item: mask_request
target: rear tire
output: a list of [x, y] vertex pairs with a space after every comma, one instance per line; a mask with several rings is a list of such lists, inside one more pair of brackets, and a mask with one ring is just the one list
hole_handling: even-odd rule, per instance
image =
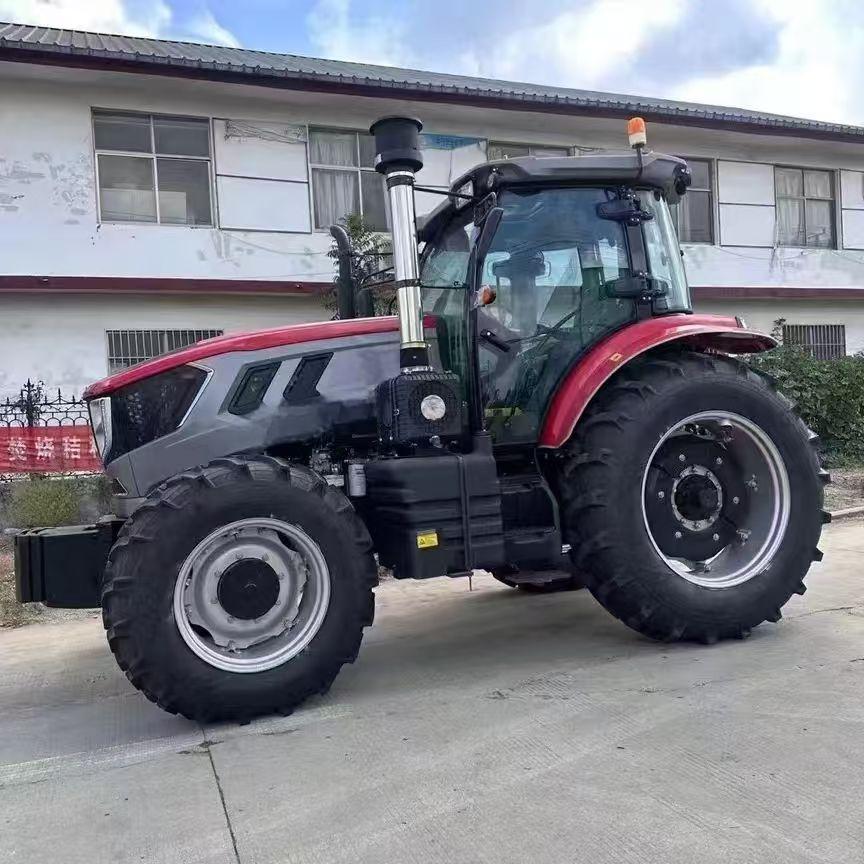
[[[626, 367], [597, 395], [564, 451], [557, 478], [566, 539], [575, 565], [586, 574], [587, 587], [605, 608], [630, 627], [656, 640], [689, 639], [709, 643], [725, 638], [743, 638], [760, 622], [780, 620], [780, 610], [793, 593], [804, 594], [804, 578], [812, 561], [822, 558], [816, 546], [827, 514], [822, 511], [824, 473], [820, 467], [813, 436], [767, 379], [729, 357], [682, 352], [649, 356]], [[669, 465], [657, 486], [648, 484], [664, 451], [656, 449], [678, 424], [693, 416], [708, 416], [713, 412], [740, 419], [764, 435], [767, 449], [781, 459], [773, 474], [766, 468], [748, 497], [737, 491], [750, 477], [735, 477], [734, 434], [711, 442], [709, 429], [696, 425], [692, 437], [674, 437]], [[744, 568], [723, 580], [724, 555], [745, 556], [746, 522], [759, 512], [785, 515], [764, 519], [766, 536], [777, 538], [756, 548], [769, 550], [767, 561], [755, 557], [751, 573]], [[725, 530], [732, 539], [715, 560], [708, 554], [691, 570], [666, 551], [681, 543], [704, 549], [714, 540], [723, 545]], [[734, 489], [724, 489], [712, 470], [695, 465], [677, 476], [678, 460], [689, 462], [700, 447], [717, 459], [693, 457], [694, 462], [710, 463], [718, 475], [725, 471]], [[674, 508], [664, 487], [675, 490], [686, 476], [697, 496], [677, 500]], [[727, 506], [733, 500], [749, 513], [737, 525]], [[680, 512], [695, 501], [715, 507], [704, 514]], [[778, 505], [764, 504], [770, 488], [776, 480]], [[649, 527], [668, 524], [660, 544]]]
[[[364, 628], [372, 624], [377, 573], [370, 536], [346, 497], [308, 469], [269, 457], [229, 457], [177, 476], [159, 486], [125, 524], [109, 556], [102, 593], [103, 619], [112, 653], [132, 684], [163, 709], [198, 721], [243, 720], [272, 712], [289, 713], [309, 696], [327, 691], [343, 664], [356, 659]], [[274, 597], [284, 597], [291, 573], [266, 574], [262, 599], [255, 599], [255, 572], [225, 582], [233, 564], [219, 563], [233, 558], [230, 529], [220, 538], [222, 526], [254, 524], [283, 525], [289, 539], [293, 531], [319, 563], [317, 606], [304, 618], [308, 639], [287, 645], [284, 663], [278, 653], [253, 668], [242, 669], [237, 660], [249, 651], [265, 651], [268, 642], [238, 651], [232, 642], [207, 641], [211, 634], [201, 627], [201, 614], [181, 622], [184, 601], [197, 602], [184, 594], [194, 577], [188, 561], [215, 536], [220, 542], [199, 565], [217, 569], [218, 593], [214, 600], [212, 586], [200, 604], [205, 615], [225, 604], [218, 622], [265, 623], [270, 607], [277, 609], [274, 640], [292, 638], [312, 585], [313, 570], [282, 536], [268, 527], [241, 529], [246, 551], [235, 555], [245, 567], [259, 566], [248, 550], [263, 549], [262, 560], [282, 557], [296, 564], [299, 582], [282, 622]]]

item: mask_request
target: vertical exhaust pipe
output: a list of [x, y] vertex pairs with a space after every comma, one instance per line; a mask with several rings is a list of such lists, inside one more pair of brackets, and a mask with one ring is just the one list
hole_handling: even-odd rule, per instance
[[400, 335], [400, 367], [403, 372], [429, 368], [429, 349], [424, 337], [422, 305], [419, 278], [419, 266], [414, 195], [415, 173], [423, 167], [423, 159], [419, 144], [419, 134], [423, 126], [419, 120], [401, 117], [386, 117], [378, 120], [369, 129], [375, 140], [375, 169], [385, 176], [390, 206], [394, 273], [395, 277]]

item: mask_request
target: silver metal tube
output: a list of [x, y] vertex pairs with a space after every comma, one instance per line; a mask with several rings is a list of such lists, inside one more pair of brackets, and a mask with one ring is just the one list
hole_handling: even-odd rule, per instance
[[400, 169], [386, 173], [390, 205], [394, 273], [397, 284], [397, 298], [401, 349], [426, 347], [423, 328], [422, 301], [419, 282], [419, 267], [414, 196], [414, 174], [411, 170]]

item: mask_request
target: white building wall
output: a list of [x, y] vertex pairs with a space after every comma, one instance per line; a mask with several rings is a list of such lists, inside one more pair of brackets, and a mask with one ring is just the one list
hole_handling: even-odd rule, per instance
[[[275, 127], [321, 125], [364, 130], [375, 117], [400, 112], [423, 116], [429, 134], [466, 137], [466, 146], [428, 150], [420, 183], [441, 188], [484, 157], [486, 139], [594, 149], [624, 145], [622, 121], [305, 93], [133, 75], [54, 70], [0, 62], [0, 127], [5, 131], [0, 166], [0, 257], [3, 274], [269, 279], [330, 281], [333, 267], [326, 255], [331, 240], [325, 232], [311, 231], [305, 144], [225, 138], [226, 122]], [[864, 149], [861, 145], [649, 124], [649, 142], [658, 150], [715, 160], [716, 246], [693, 245], [686, 248], [687, 273], [694, 286], [863, 287], [864, 275]], [[91, 119], [92, 107], [209, 117], [213, 120], [217, 208], [223, 228], [152, 225], [98, 224]], [[773, 164], [835, 169], [838, 189], [838, 250], [774, 248]], [[420, 192], [417, 210], [430, 210], [441, 198]]]
[[[815, 302], [806, 300], [734, 300], [735, 313], [743, 318], [750, 328], [771, 334], [777, 320], [782, 318], [788, 324], [822, 325], [829, 324], [845, 326], [847, 353], [853, 354], [864, 350], [864, 304], [853, 301]], [[708, 314], [730, 314], [730, 301], [697, 301], [696, 306], [697, 311]]]
[[63, 294], [0, 294], [0, 397], [14, 394], [27, 379], [43, 381], [48, 388], [61, 388], [65, 395], [80, 394], [86, 385], [108, 375], [108, 350], [106, 330], [215, 329], [227, 332], [262, 329], [292, 323], [320, 320], [324, 316], [319, 298], [307, 296], [226, 296], [200, 297], [196, 296]]

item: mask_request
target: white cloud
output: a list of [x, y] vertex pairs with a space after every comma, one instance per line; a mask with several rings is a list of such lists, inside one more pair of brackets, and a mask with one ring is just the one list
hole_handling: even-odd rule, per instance
[[141, 9], [130, 12], [121, 0], [89, 0], [85, 2], [78, 0], [0, 0], [0, 20], [44, 26], [123, 34], [127, 35], [157, 37], [170, 25], [172, 15], [170, 7], [162, 0], [156, 0]]
[[[318, 0], [306, 21], [314, 51], [329, 57], [552, 85], [680, 99], [832, 121], [864, 125], [864, 92], [858, 71], [864, 57], [864, 4], [859, 0], [753, 0], [712, 6], [710, 16], [703, 0], [560, 0], [532, 0], [537, 13], [530, 20], [516, 0], [489, 0], [485, 26], [480, 11], [462, 14], [455, 0], [441, 0], [440, 25], [433, 12], [417, 25], [407, 13], [400, 18], [398, 0], [392, 16], [385, 19], [367, 12], [369, 5], [355, 0]], [[435, 29], [435, 39], [424, 28]]]
[[205, 9], [190, 20], [186, 26], [195, 41], [205, 42], [230, 47], [240, 47], [240, 43], [233, 33], [219, 23], [209, 9]]
[[351, 0], [318, 0], [308, 14], [306, 22], [309, 38], [317, 53], [326, 58], [348, 61], [401, 66], [411, 65], [408, 52], [410, 43], [396, 14], [388, 18], [372, 16], [357, 20], [351, 16]]
[[652, 36], [677, 24], [683, 16], [687, 0], [654, 0], [650, 3], [635, 3], [628, 0], [594, 0], [581, 8], [568, 10], [533, 28], [524, 27], [496, 42], [494, 49], [462, 57], [476, 74], [589, 89], [601, 87], [612, 72], [619, 73], [637, 64], [640, 49]]
[[239, 43], [235, 36], [217, 21], [210, 10], [204, 6], [186, 21], [176, 21], [172, 8], [165, 0], [149, 0], [137, 3], [126, 0], [0, 0], [0, 20], [26, 24], [155, 38], [173, 38], [239, 47]]
[[722, 75], [692, 78], [677, 88], [673, 95], [680, 98], [844, 123], [864, 124], [864, 98], [859, 71], [864, 49], [864, 23], [859, 5], [857, 18], [850, 14], [854, 8], [831, 0], [810, 0], [806, 4], [777, 0], [758, 0], [758, 4], [775, 20], [779, 35], [779, 51], [771, 63], [735, 70]]

